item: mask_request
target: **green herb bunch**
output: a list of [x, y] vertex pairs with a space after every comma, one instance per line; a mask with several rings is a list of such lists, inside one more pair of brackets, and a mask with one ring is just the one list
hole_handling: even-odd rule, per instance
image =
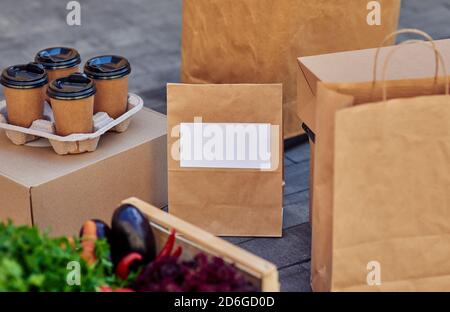
[[[14, 226], [11, 222], [5, 223], [0, 223], [0, 291], [38, 291], [61, 292], [98, 291], [99, 287], [106, 285], [120, 287], [128, 282], [118, 280], [113, 273], [113, 265], [110, 259], [110, 248], [106, 240], [97, 240], [95, 249], [97, 262], [89, 266], [80, 256], [81, 247], [80, 240], [76, 238], [72, 240], [64, 237], [56, 238], [50, 238], [47, 231], [41, 233], [36, 227]], [[77, 263], [79, 282], [69, 282], [71, 274], [77, 274], [68, 263]]]

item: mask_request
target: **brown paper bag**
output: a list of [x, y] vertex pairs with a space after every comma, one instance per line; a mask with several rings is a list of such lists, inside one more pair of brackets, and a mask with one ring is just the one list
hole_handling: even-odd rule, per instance
[[[298, 105], [298, 115], [304, 124], [303, 126], [310, 137], [311, 162], [310, 169], [310, 199], [313, 195], [313, 184], [314, 152], [315, 148], [314, 143], [316, 101], [317, 91], [317, 84], [319, 81], [329, 83], [355, 83], [371, 81], [373, 78], [373, 68], [367, 65], [373, 63], [374, 56], [376, 49], [359, 50], [306, 57], [299, 58], [298, 63], [298, 89], [297, 93]], [[435, 59], [431, 56], [433, 51], [419, 44], [411, 44], [403, 48], [393, 55], [389, 71], [389, 76], [392, 80], [415, 79], [420, 79], [430, 77], [435, 74]], [[447, 69], [450, 73], [450, 39], [445, 39], [434, 42], [443, 54], [447, 67]], [[384, 57], [390, 53], [397, 46], [389, 46], [381, 49], [380, 56]], [[378, 70], [380, 73], [382, 64], [379, 61]]]
[[370, 26], [367, 21], [367, 17], [370, 12], [367, 8], [369, 1], [362, 0], [203, 0], [183, 0], [182, 66], [182, 81], [186, 83], [283, 83], [284, 105], [284, 126], [285, 138], [290, 138], [300, 134], [300, 122], [296, 113], [296, 59], [300, 56], [305, 56], [349, 50], [377, 47], [384, 37], [397, 28], [401, 0], [379, 0], [381, 7], [381, 25]]
[[[282, 85], [197, 85], [169, 84], [167, 88], [168, 106], [168, 172], [169, 212], [217, 235], [232, 236], [281, 236], [282, 232], [282, 118]], [[270, 124], [271, 134], [270, 142], [271, 156], [271, 168], [267, 170], [226, 168], [182, 167], [180, 160], [180, 126], [184, 123], [193, 123], [200, 116], [203, 123], [245, 123], [252, 124], [259, 123]]]
[[[450, 112], [449, 79], [429, 79], [402, 80], [379, 83], [318, 84], [316, 126], [316, 158], [314, 172], [312, 273], [312, 286], [315, 291], [351, 291], [355, 290], [414, 291], [450, 290], [450, 222]], [[384, 102], [382, 94], [387, 90], [390, 100]]]

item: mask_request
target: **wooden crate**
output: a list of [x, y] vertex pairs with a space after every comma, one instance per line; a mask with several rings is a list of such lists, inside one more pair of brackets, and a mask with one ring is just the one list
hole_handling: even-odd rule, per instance
[[149, 218], [155, 235], [157, 248], [159, 251], [165, 243], [171, 229], [175, 229], [177, 234], [176, 246], [183, 246], [183, 259], [190, 259], [199, 252], [203, 252], [209, 255], [221, 257], [226, 261], [235, 265], [247, 279], [263, 292], [278, 292], [280, 288], [278, 275], [278, 271], [275, 265], [240, 248], [201, 229], [153, 206], [136, 198], [130, 198], [122, 202], [124, 204], [130, 204], [140, 209]]

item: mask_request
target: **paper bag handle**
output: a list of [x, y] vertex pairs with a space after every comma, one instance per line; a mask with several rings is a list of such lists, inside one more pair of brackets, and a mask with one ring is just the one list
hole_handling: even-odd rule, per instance
[[[444, 74], [445, 80], [445, 94], [448, 95], [450, 94], [450, 80], [444, 58], [443, 58], [442, 54], [439, 50], [435, 44], [431, 45], [431, 46], [427, 44], [427, 42], [420, 40], [409, 40], [404, 42], [403, 42], [397, 46], [391, 51], [389, 53], [386, 57], [383, 68], [382, 74], [383, 88], [382, 87], [383, 95], [383, 101], [387, 101], [387, 82], [386, 77], [388, 68], [392, 57], [394, 53], [404, 46], [408, 44], [419, 43], [423, 44], [433, 49], [438, 58], [436, 63], [438, 66], [441, 65]], [[437, 82], [439, 74], [439, 67], [438, 67], [435, 79], [435, 82]]]
[[433, 38], [427, 33], [423, 31], [416, 29], [403, 29], [394, 32], [386, 36], [385, 38], [376, 51], [374, 60], [373, 71], [373, 85], [374, 87], [377, 81], [378, 67], [379, 56], [381, 52], [381, 50], [386, 44], [389, 41], [393, 38], [401, 34], [416, 34], [423, 37], [425, 39], [432, 45], [435, 52], [435, 81], [437, 81], [439, 73], [439, 51], [435, 43]]

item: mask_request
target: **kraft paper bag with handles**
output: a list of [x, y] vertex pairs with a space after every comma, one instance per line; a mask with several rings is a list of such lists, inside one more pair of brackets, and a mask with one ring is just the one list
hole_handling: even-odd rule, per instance
[[[282, 154], [283, 150], [282, 127], [282, 88], [281, 84], [255, 85], [246, 84], [238, 85], [209, 85], [169, 84], [167, 88], [168, 110], [168, 182], [169, 212], [216, 235], [225, 236], [267, 236], [279, 237], [282, 233]], [[237, 158], [225, 156], [208, 157], [203, 151], [210, 150], [212, 136], [224, 125], [228, 127], [222, 140], [213, 152], [233, 153], [243, 146], [247, 151], [248, 155], [257, 148], [264, 149], [263, 144], [267, 143], [267, 149], [270, 153], [267, 166], [251, 165], [247, 162], [237, 162], [219, 163], [211, 160], [232, 160]], [[202, 122], [203, 126], [200, 131], [205, 138], [183, 141], [190, 136], [188, 129]], [[251, 132], [254, 126], [266, 128], [270, 133], [265, 137], [258, 133], [258, 143], [253, 136], [257, 132]], [[200, 155], [189, 157], [196, 146], [200, 145]], [[249, 156], [236, 159], [250, 159]], [[197, 161], [189, 163], [193, 158]], [[247, 132], [243, 132], [243, 126]]]
[[[283, 83], [284, 105], [284, 138], [299, 136], [301, 123], [296, 114], [296, 61], [298, 57], [350, 50], [377, 47], [384, 37], [397, 29], [401, 0], [379, 0], [380, 7], [370, 5], [374, 1], [362, 0], [183, 0], [182, 59], [181, 78], [184, 83]], [[369, 25], [368, 15], [379, 9], [382, 25]]]
[[[377, 75], [374, 70], [374, 82], [351, 84], [333, 84], [319, 83], [318, 88], [317, 106], [316, 157], [314, 179], [313, 217], [312, 286], [315, 291], [450, 291], [450, 221], [450, 110], [449, 77], [445, 71], [443, 79], [438, 79], [438, 71], [434, 79], [385, 81], [390, 55], [386, 59], [382, 83], [375, 83]], [[422, 35], [429, 40], [436, 53], [437, 65], [444, 62], [428, 34], [415, 30], [403, 30], [395, 34], [411, 32]]]

